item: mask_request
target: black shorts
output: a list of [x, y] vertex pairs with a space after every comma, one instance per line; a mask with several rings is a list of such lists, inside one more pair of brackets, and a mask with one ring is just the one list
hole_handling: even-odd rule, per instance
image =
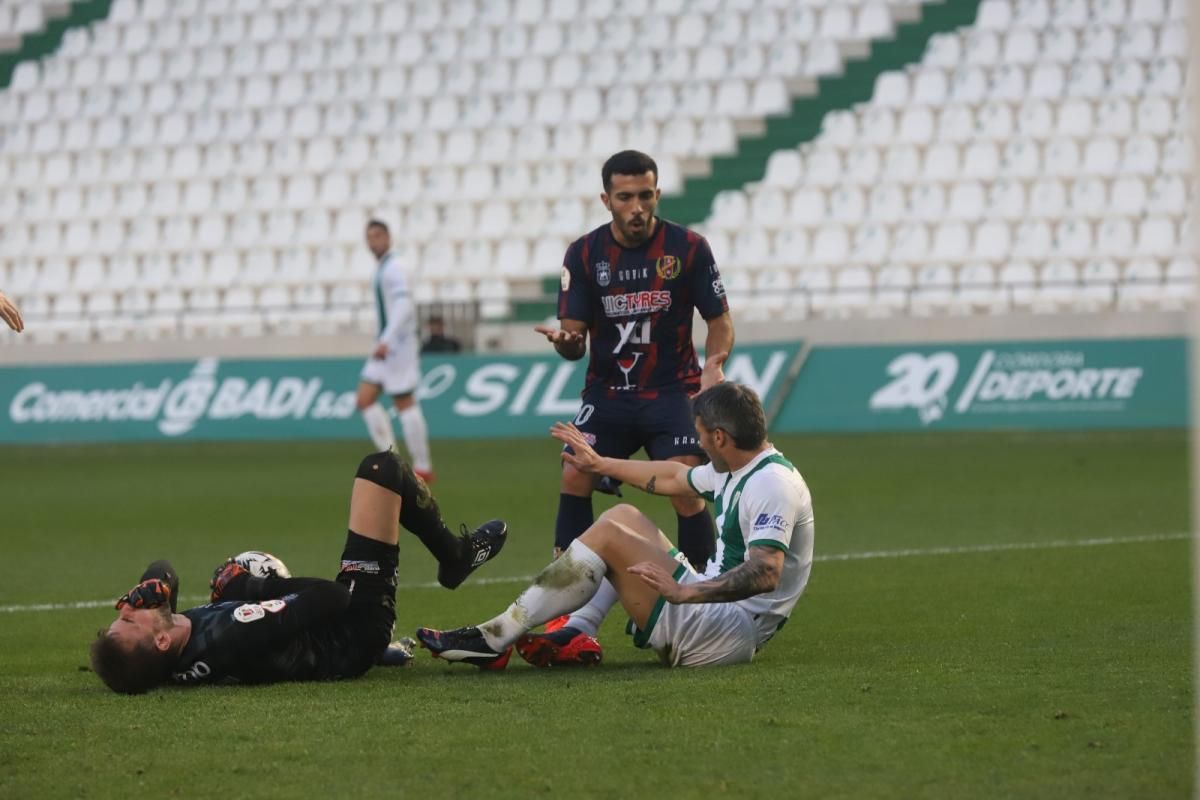
[[651, 460], [665, 460], [679, 456], [704, 456], [694, 425], [690, 399], [685, 392], [665, 393], [654, 399], [605, 397], [602, 391], [584, 395], [581, 408], [574, 423], [598, 454], [602, 456], [625, 459], [643, 448]]
[[329, 652], [335, 676], [346, 678], [361, 675], [378, 662], [381, 655], [392, 640], [396, 615], [396, 593], [398, 570], [398, 546], [386, 544], [351, 532], [347, 536], [337, 581], [348, 587], [351, 593], [350, 603], [335, 631]]

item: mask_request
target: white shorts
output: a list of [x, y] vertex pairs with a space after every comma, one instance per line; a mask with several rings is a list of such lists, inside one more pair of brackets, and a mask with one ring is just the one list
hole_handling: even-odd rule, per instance
[[[655, 650], [665, 665], [686, 667], [746, 663], [752, 660], [756, 651], [758, 636], [752, 614], [735, 603], [673, 604], [660, 597], [651, 612], [645, 631], [633, 629], [634, 641], [637, 646]], [[706, 580], [682, 562], [674, 573], [675, 580], [685, 584]]]
[[362, 381], [382, 386], [384, 392], [390, 395], [400, 395], [414, 392], [420, 381], [419, 349], [415, 340], [409, 339], [397, 345], [390, 345], [388, 355], [385, 359], [367, 358], [360, 375]]

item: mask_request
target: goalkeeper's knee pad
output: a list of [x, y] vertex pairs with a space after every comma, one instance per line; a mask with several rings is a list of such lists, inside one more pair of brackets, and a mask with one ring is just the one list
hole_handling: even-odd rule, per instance
[[369, 454], [360, 463], [356, 476], [385, 488], [398, 494], [403, 494], [403, 464], [392, 450]]

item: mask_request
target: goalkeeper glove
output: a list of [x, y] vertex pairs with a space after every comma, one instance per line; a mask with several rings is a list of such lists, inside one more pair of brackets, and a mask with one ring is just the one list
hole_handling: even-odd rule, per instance
[[236, 562], [232, 557], [215, 570], [210, 585], [211, 591], [210, 602], [218, 603], [229, 588], [230, 583], [242, 576], [250, 576], [249, 571]]
[[152, 578], [139, 583], [117, 601], [115, 607], [119, 609], [126, 605], [136, 609], [155, 608], [169, 603], [171, 599], [171, 586], [166, 582], [156, 578]]

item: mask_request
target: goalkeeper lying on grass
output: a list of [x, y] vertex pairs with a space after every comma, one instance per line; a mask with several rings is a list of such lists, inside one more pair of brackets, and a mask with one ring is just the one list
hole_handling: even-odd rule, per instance
[[438, 582], [453, 590], [473, 571], [500, 552], [508, 532], [504, 523], [494, 519], [470, 533], [452, 534], [443, 521], [437, 503], [409, 465], [389, 451], [368, 455], [360, 464], [353, 486], [347, 536], [337, 580], [285, 577], [278, 573], [257, 577], [232, 558], [216, 570], [211, 585], [213, 602], [177, 614], [178, 579], [168, 561], [153, 562], [138, 585], [117, 601], [118, 617], [91, 645], [91, 665], [103, 682], [116, 692], [138, 695], [162, 684], [261, 683], [358, 677], [376, 663], [402, 663], [410, 656], [402, 647], [389, 648], [394, 625], [399, 525], [415, 534], [439, 561]]

